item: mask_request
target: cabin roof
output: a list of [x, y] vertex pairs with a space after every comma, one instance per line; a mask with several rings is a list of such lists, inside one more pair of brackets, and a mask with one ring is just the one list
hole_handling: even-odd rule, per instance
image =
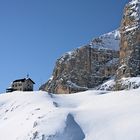
[[22, 79], [18, 79], [13, 81], [13, 83], [18, 82], [25, 82], [26, 80], [30, 80], [34, 85], [35, 83], [32, 79], [28, 78], [27, 79], [25, 78]]

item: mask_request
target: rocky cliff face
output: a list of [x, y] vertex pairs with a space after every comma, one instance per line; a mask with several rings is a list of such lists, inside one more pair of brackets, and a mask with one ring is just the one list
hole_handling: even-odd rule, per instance
[[48, 82], [40, 87], [41, 90], [44, 90], [48, 92], [60, 94], [58, 93], [73, 93], [81, 91], [84, 91], [90, 88], [93, 88], [101, 84], [106, 80], [115, 75], [116, 71], [118, 67], [118, 61], [119, 53], [118, 53], [120, 38], [119, 32], [120, 31], [116, 30], [114, 31], [109, 33], [101, 36], [98, 38], [92, 40], [90, 44], [87, 45], [77, 49], [71, 52], [65, 53], [62, 57], [57, 60], [56, 65], [53, 72], [52, 77]]
[[[93, 88], [101, 84], [108, 79], [114, 76], [115, 80], [113, 82], [109, 82], [111, 86], [105, 85], [97, 87], [100, 89], [105, 89], [114, 90], [118, 90], [125, 89], [130, 87], [135, 84], [130, 82], [129, 86], [123, 81], [128, 81], [123, 78], [136, 77], [140, 76], [140, 0], [133, 0], [125, 6], [123, 18], [121, 23], [121, 27], [119, 29], [101, 36], [92, 40], [89, 44], [83, 47], [77, 49], [71, 52], [67, 53], [57, 60], [56, 65], [54, 69], [52, 78], [48, 82], [41, 86], [40, 90], [43, 90], [54, 93], [72, 93], [86, 90], [90, 88]], [[137, 88], [139, 84], [133, 87]]]
[[140, 75], [140, 0], [133, 0], [127, 4], [125, 8], [120, 30], [121, 37], [120, 50], [120, 67], [118, 68], [117, 75], [117, 79], [116, 89], [123, 89], [123, 87], [121, 85], [121, 78], [128, 77], [135, 77], [139, 75]]

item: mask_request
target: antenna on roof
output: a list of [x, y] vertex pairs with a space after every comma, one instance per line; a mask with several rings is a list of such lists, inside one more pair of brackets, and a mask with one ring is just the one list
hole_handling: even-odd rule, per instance
[[27, 80], [29, 78], [29, 74], [27, 74]]

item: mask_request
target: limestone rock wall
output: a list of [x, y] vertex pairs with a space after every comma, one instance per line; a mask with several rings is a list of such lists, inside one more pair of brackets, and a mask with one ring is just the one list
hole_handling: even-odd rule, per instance
[[117, 81], [116, 88], [117, 90], [122, 88], [120, 82], [121, 84], [121, 78], [128, 77], [136, 77], [140, 75], [140, 1], [138, 0], [133, 0], [127, 4], [124, 10], [124, 13], [123, 18], [121, 23], [120, 32], [121, 36], [120, 51], [120, 63], [119, 67], [117, 71], [117, 76], [116, 83]]
[[[119, 34], [117, 30], [113, 32], [105, 35], [95, 39], [89, 44], [85, 46], [78, 48], [71, 52], [65, 53], [62, 57], [57, 60], [52, 76], [52, 78], [48, 80], [48, 82], [41, 86], [40, 89], [48, 92], [60, 94], [69, 93], [73, 93], [81, 91], [84, 91], [90, 88], [93, 88], [101, 84], [106, 80], [115, 75], [116, 71], [118, 67], [118, 60], [119, 54], [116, 46], [119, 44], [119, 35], [115, 37], [115, 34]], [[114, 41], [116, 45], [114, 50], [106, 47], [108, 46], [104, 44], [106, 43], [111, 46]], [[99, 42], [100, 39], [100, 44]]]
[[52, 78], [48, 80], [48, 82], [41, 86], [40, 89], [53, 93], [61, 94], [62, 93], [73, 93], [86, 90], [90, 88], [94, 88], [105, 82], [108, 79], [114, 76], [115, 80], [111, 89], [112, 90], [120, 90], [126, 87], [121, 84], [123, 78], [132, 77], [136, 77], [140, 76], [140, 0], [131, 0], [125, 7], [120, 29], [103, 35], [94, 39], [87, 45], [83, 47], [77, 49], [71, 52], [67, 53], [57, 60], [52, 76]]

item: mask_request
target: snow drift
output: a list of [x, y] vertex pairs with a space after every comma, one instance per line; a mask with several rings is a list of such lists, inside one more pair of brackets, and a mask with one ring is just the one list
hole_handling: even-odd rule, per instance
[[5, 94], [0, 94], [0, 138], [3, 140], [67, 140], [129, 140], [140, 140], [140, 135], [139, 131], [140, 127], [140, 89], [134, 89], [136, 90], [124, 91], [111, 92], [101, 91], [97, 91], [93, 90], [69, 95], [59, 95], [49, 94], [45, 92], [16, 92]]

